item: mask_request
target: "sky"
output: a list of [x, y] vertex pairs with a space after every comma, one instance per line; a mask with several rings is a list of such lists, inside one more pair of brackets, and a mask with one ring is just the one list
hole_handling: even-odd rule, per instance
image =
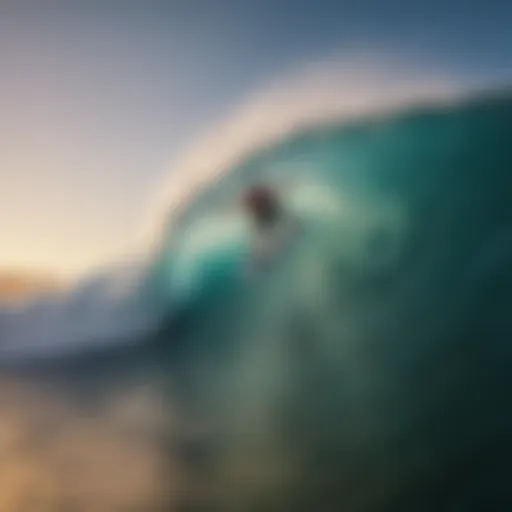
[[41, 270], [67, 277], [77, 276], [104, 262], [120, 256], [132, 242], [136, 224], [186, 146], [208, 126], [212, 126], [249, 95], [283, 75], [336, 52], [377, 51], [407, 54], [417, 65], [447, 70], [469, 84], [510, 84], [512, 77], [512, 3], [501, 0], [474, 2], [454, 0], [305, 0], [236, 0], [98, 1], [4, 0], [0, 7], [0, 267]]

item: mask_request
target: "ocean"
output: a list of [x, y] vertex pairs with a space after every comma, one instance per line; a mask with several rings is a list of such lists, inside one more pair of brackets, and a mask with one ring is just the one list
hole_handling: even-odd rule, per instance
[[[173, 204], [150, 256], [134, 270], [110, 272], [86, 279], [63, 297], [41, 299], [23, 307], [0, 310], [0, 412], [0, 511], [157, 511], [161, 510], [406, 512], [507, 510], [512, 507], [509, 466], [512, 444], [511, 310], [512, 284], [512, 98], [507, 91], [469, 95], [459, 100], [407, 106], [341, 121], [333, 119], [295, 128], [274, 140], [238, 155], [234, 163], [197, 187], [178, 208]], [[278, 189], [285, 207], [305, 227], [299, 239], [264, 272], [250, 277], [243, 272], [251, 253], [251, 235], [236, 201], [242, 191], [256, 182], [269, 184]]]

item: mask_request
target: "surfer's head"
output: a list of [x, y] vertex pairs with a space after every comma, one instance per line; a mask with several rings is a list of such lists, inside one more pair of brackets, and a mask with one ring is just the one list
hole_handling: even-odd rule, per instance
[[249, 215], [253, 218], [258, 225], [267, 225], [276, 221], [280, 211], [279, 201], [276, 192], [270, 187], [266, 185], [255, 185], [248, 188], [243, 195], [242, 200], [244, 208], [248, 211]]

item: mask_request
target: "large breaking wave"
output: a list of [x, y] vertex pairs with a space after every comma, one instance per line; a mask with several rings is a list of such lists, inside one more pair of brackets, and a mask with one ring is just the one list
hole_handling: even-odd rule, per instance
[[[265, 180], [285, 189], [285, 199], [299, 215], [334, 221], [342, 202], [347, 202], [331, 189], [321, 165], [303, 160], [301, 148], [283, 163], [281, 155], [262, 169], [246, 172], [247, 162], [260, 153], [262, 159], [273, 145], [294, 139], [296, 133], [305, 128], [344, 125], [353, 119], [391, 114], [419, 104], [446, 104], [462, 98], [461, 88], [455, 79], [409, 68], [405, 74], [402, 63], [383, 55], [377, 57], [364, 53], [349, 57], [328, 59], [275, 83], [250, 99], [222, 123], [216, 125], [190, 147], [173, 167], [171, 178], [149, 207], [151, 215], [144, 219], [142, 242], [130, 264], [115, 264], [82, 280], [60, 297], [41, 299], [24, 308], [10, 308], [0, 313], [1, 345], [0, 360], [51, 358], [131, 342], [138, 343], [159, 325], [162, 319], [193, 299], [191, 295], [194, 286], [209, 287], [208, 278], [199, 276], [200, 272], [211, 274], [211, 262], [229, 272], [247, 256], [249, 231], [236, 207], [238, 193], [253, 182]], [[345, 204], [343, 215], [357, 215], [358, 206]], [[178, 226], [184, 223], [185, 212], [191, 223], [186, 233]]]
[[[119, 359], [130, 343], [140, 348], [127, 373], [149, 362], [163, 370], [165, 409], [174, 403], [171, 447], [165, 453], [177, 468], [170, 499], [206, 510], [337, 510], [356, 511], [489, 510], [489, 503], [509, 503], [508, 462], [511, 451], [510, 308], [512, 240], [512, 145], [512, 100], [508, 93], [467, 95], [464, 99], [451, 81], [416, 79], [412, 85], [382, 76], [377, 87], [355, 83], [338, 91], [322, 79], [325, 106], [295, 91], [291, 96], [296, 109], [286, 107], [287, 96], [276, 94], [280, 108], [255, 103], [242, 117], [189, 154], [164, 204], [167, 209], [155, 242], [134, 271], [89, 279], [65, 297], [37, 302], [23, 310], [2, 311], [0, 359], [9, 362], [74, 355], [79, 360], [95, 349], [121, 349], [113, 359]], [[293, 250], [281, 256], [270, 273], [249, 281], [240, 276], [250, 250], [250, 236], [236, 205], [239, 192], [252, 183], [264, 181], [281, 189], [285, 206], [305, 223], [305, 232]], [[95, 385], [104, 393], [114, 385], [102, 379]], [[86, 372], [98, 371], [99, 358]], [[116, 385], [125, 387], [126, 372]], [[233, 142], [226, 150], [222, 136]]]

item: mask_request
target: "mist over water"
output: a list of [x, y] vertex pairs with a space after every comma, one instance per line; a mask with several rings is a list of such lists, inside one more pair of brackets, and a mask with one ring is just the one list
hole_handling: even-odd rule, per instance
[[[364, 104], [364, 116], [341, 122], [318, 118], [313, 125], [281, 126], [272, 133], [273, 140], [239, 153], [233, 164], [196, 191], [167, 219], [158, 248], [140, 267], [129, 287], [119, 290], [105, 277], [86, 282], [66, 297], [32, 305], [29, 309], [1, 312], [0, 325], [2, 372], [0, 449], [6, 454], [0, 480], [1, 510], [181, 510], [272, 511], [331, 510], [358, 511], [505, 510], [511, 507], [507, 463], [511, 454], [510, 297], [512, 290], [512, 174], [512, 97], [505, 93], [402, 110], [391, 102], [391, 112], [374, 113]], [[277, 258], [269, 272], [253, 280], [242, 277], [252, 241], [236, 207], [238, 193], [250, 184], [264, 181], [281, 189], [285, 208], [303, 221], [304, 233], [297, 244]]]

